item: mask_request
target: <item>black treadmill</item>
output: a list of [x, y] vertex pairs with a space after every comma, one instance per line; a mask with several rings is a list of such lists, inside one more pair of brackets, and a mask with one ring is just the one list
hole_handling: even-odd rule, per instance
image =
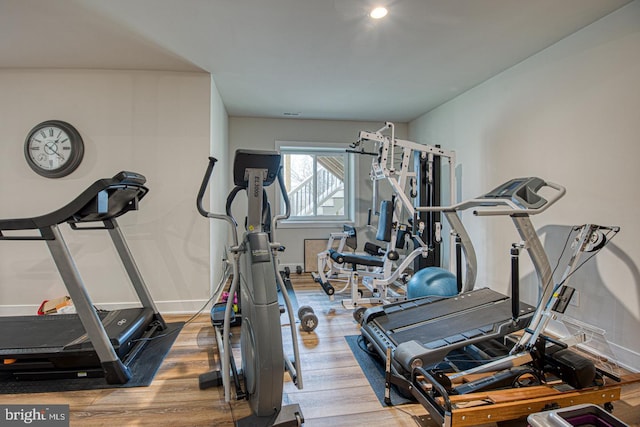
[[[461, 294], [453, 298], [439, 297], [425, 297], [382, 306], [366, 313], [361, 332], [374, 347], [379, 354], [384, 354], [387, 348], [393, 348], [393, 358], [391, 362], [395, 370], [404, 375], [408, 375], [416, 364], [427, 367], [435, 366], [454, 350], [503, 336], [524, 328], [528, 325], [535, 310], [533, 306], [523, 303], [519, 307], [520, 315], [516, 318], [512, 317], [511, 298], [487, 288], [482, 288]], [[455, 359], [461, 359], [458, 354]]]
[[[394, 375], [407, 378], [416, 367], [433, 367], [440, 364], [448, 354], [494, 340], [526, 327], [533, 321], [538, 322], [540, 315], [537, 308], [519, 301], [517, 273], [512, 284], [513, 299], [487, 288], [465, 291], [452, 298], [440, 297], [424, 297], [367, 309], [361, 319], [361, 333], [370, 347], [385, 360]], [[468, 261], [475, 262], [474, 251], [467, 233], [459, 217], [459, 212], [469, 209], [477, 216], [508, 216], [512, 219], [537, 272], [541, 289], [551, 281], [551, 269], [547, 256], [531, 222], [529, 216], [543, 212], [565, 194], [565, 188], [536, 177], [528, 177], [510, 180], [487, 194], [449, 207], [418, 207], [418, 211], [442, 211], [456, 234], [460, 237]], [[545, 186], [555, 191], [548, 201], [538, 193]], [[475, 273], [475, 264], [466, 270]]]
[[[55, 211], [38, 217], [0, 220], [0, 240], [45, 240], [78, 314], [64, 314], [37, 316], [0, 317], [0, 379], [35, 379], [103, 377], [111, 384], [124, 384], [132, 377], [128, 366], [142, 350], [147, 340], [167, 327], [156, 307], [137, 267], [116, 220], [120, 216], [132, 210], [136, 210], [140, 201], [148, 192], [145, 177], [140, 174], [122, 171], [113, 177], [96, 181], [70, 203]], [[96, 310], [57, 225], [68, 222], [72, 230], [107, 230], [140, 301], [141, 307], [110, 311]], [[27, 230], [38, 230], [23, 236], [18, 232]]]

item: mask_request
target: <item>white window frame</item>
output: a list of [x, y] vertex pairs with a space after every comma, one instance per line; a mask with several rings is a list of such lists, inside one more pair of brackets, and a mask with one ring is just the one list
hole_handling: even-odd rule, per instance
[[[280, 228], [308, 228], [312, 224], [313, 228], [342, 226], [344, 224], [348, 224], [353, 225], [355, 221], [357, 184], [357, 163], [354, 155], [346, 152], [349, 143], [308, 142], [298, 141], [275, 141], [275, 149], [283, 155], [296, 153], [316, 155], [326, 153], [330, 155], [337, 154], [341, 152], [346, 154], [345, 171], [344, 195], [345, 203], [345, 214], [342, 216], [312, 216], [291, 218], [280, 223]], [[278, 214], [282, 212], [283, 206], [282, 196], [278, 190], [277, 197]]]

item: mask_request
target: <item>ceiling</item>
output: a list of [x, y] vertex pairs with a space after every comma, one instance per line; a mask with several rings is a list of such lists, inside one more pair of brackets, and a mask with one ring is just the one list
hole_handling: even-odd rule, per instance
[[[54, 68], [131, 69], [210, 72], [230, 116], [274, 117], [408, 122], [626, 4], [629, 0], [105, 0], [0, 0], [0, 68]], [[387, 5], [389, 16], [376, 22], [367, 14], [374, 3]]]

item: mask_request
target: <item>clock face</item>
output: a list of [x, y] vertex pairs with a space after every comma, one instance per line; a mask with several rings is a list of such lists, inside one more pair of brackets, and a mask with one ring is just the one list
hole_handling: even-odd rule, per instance
[[84, 151], [83, 141], [76, 129], [68, 123], [56, 120], [41, 123], [33, 128], [28, 135], [25, 144], [25, 156], [28, 164], [34, 171], [43, 176], [51, 178], [56, 178], [68, 175], [80, 165]]
[[33, 162], [41, 168], [47, 170], [54, 170], [58, 169], [68, 162], [72, 151], [71, 144], [68, 134], [61, 128], [53, 126], [47, 126], [42, 128], [32, 135], [29, 141], [29, 155]]

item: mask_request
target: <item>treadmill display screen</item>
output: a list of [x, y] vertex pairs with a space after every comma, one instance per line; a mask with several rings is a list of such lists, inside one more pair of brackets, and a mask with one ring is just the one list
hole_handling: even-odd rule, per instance
[[539, 208], [545, 204], [547, 200], [540, 196], [537, 191], [546, 184], [542, 179], [535, 177], [526, 177], [522, 178], [513, 179], [501, 185], [485, 195], [484, 198], [489, 199], [509, 199], [523, 209], [534, 209]]
[[485, 195], [486, 198], [509, 198], [528, 180], [525, 178], [521, 178], [517, 179], [514, 179], [498, 187]]

